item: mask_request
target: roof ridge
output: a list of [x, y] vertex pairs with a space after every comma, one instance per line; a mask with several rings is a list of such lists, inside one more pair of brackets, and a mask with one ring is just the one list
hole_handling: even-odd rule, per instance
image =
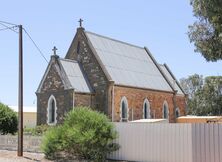
[[86, 33], [92, 34], [103, 38], [111, 40], [117, 42], [127, 45], [142, 49], [143, 49], [145, 48], [137, 45], [136, 45], [126, 42], [115, 39], [107, 36], [105, 36], [95, 33], [88, 31], [83, 31]]

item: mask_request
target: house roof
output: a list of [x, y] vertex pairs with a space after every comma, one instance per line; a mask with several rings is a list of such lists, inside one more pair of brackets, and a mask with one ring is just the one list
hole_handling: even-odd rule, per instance
[[86, 36], [91, 43], [96, 52], [105, 68], [105, 69], [109, 74], [111, 78], [115, 83], [115, 84], [133, 86], [138, 87], [172, 92], [173, 91], [171, 86], [161, 73], [160, 69], [154, 62], [150, 55], [144, 48], [133, 45], [123, 42], [106, 37], [90, 32], [85, 31]]
[[82, 70], [81, 66], [77, 61], [66, 59], [59, 59], [60, 62], [69, 81], [72, 87], [73, 88], [74, 88], [76, 92], [83, 92], [88, 93], [92, 92], [92, 89], [87, 79]]
[[166, 64], [163, 65], [159, 64], [160, 67], [166, 76], [168, 80], [169, 80], [171, 84], [175, 91], [176, 89], [177, 93], [178, 94], [183, 95], [186, 93], [184, 93], [182, 88], [180, 86], [178, 82], [171, 72], [169, 68], [168, 68]]

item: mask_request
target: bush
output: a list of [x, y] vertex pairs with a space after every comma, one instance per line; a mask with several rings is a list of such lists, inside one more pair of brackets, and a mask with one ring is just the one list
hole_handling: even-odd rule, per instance
[[89, 108], [85, 107], [78, 107], [73, 110], [65, 117], [64, 124], [60, 126], [55, 127], [47, 131], [43, 139], [42, 148], [47, 158], [53, 159], [61, 152], [69, 156], [76, 157], [79, 159], [83, 159], [95, 161], [104, 161], [108, 152], [109, 153], [118, 149], [119, 149], [119, 145], [112, 141], [117, 137], [117, 133], [114, 129], [113, 125], [106, 116], [100, 113], [93, 111]]
[[15, 134], [17, 132], [17, 128], [18, 124], [17, 114], [7, 106], [1, 103], [0, 104], [0, 134], [9, 134], [7, 133]]

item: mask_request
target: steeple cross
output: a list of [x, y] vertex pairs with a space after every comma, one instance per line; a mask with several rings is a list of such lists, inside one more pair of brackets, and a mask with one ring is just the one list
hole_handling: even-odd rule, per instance
[[80, 18], [78, 22], [79, 22], [79, 26], [82, 27], [82, 22], [84, 21]]
[[52, 50], [54, 55], [56, 55], [56, 54], [57, 49], [55, 45]]

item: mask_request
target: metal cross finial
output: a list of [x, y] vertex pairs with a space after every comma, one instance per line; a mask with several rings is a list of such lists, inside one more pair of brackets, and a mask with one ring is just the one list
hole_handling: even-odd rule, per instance
[[52, 50], [54, 55], [56, 55], [56, 51], [57, 49], [55, 45]]
[[84, 21], [80, 18], [78, 22], [79, 22], [79, 26], [82, 27], [82, 22]]

